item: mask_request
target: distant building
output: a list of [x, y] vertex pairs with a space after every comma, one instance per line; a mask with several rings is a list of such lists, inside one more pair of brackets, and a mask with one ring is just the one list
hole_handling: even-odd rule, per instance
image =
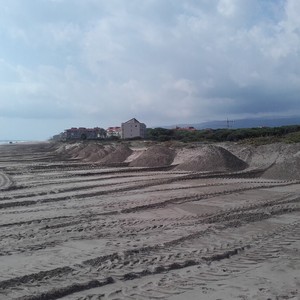
[[121, 127], [108, 127], [107, 131], [106, 129], [107, 137], [116, 137], [121, 138], [121, 134], [122, 130]]
[[182, 127], [184, 128], [176, 126], [175, 130], [180, 131], [196, 131], [198, 130], [193, 127]]
[[102, 128], [97, 127], [93, 128], [87, 128], [82, 127], [78, 128], [73, 128], [65, 130], [65, 134], [64, 132], [65, 138], [67, 140], [89, 140], [102, 139], [106, 138], [106, 130], [105, 130]]
[[122, 132], [121, 135], [122, 139], [139, 138], [137, 137], [144, 138], [145, 138], [146, 134], [146, 126], [144, 123], [140, 123], [137, 119], [134, 118], [124, 123], [122, 123], [121, 128]]

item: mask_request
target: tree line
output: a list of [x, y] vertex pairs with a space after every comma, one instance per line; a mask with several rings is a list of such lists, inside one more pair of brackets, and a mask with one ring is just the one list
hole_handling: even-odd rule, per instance
[[288, 139], [292, 142], [300, 142], [300, 125], [289, 125], [291, 126], [271, 127], [245, 128], [237, 129], [207, 129], [192, 131], [174, 129], [156, 128], [147, 128], [147, 139], [160, 142], [167, 141], [196, 142], [216, 142], [233, 141], [235, 142], [247, 139], [264, 138], [282, 138], [284, 137]]

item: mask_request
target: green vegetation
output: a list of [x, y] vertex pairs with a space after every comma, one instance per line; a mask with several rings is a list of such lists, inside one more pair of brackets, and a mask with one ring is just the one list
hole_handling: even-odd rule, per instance
[[209, 129], [192, 131], [169, 129], [161, 128], [147, 129], [147, 139], [149, 140], [162, 142], [167, 141], [196, 142], [222, 142], [227, 141], [242, 142], [256, 144], [266, 144], [276, 142], [296, 143], [300, 142], [300, 125], [291, 125], [293, 126], [271, 127], [254, 128], [236, 129]]
[[297, 132], [293, 132], [286, 135], [285, 137], [285, 141], [288, 143], [300, 143], [300, 133], [298, 130]]

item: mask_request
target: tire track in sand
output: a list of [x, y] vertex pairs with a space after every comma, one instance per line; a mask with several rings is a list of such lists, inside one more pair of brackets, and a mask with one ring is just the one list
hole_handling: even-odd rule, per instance
[[0, 190], [4, 190], [10, 188], [13, 184], [13, 182], [8, 175], [3, 172], [0, 171]]
[[[126, 272], [117, 276], [114, 275], [100, 279], [100, 272], [96, 269], [90, 269], [88, 274], [93, 276], [99, 279], [89, 280], [87, 275], [82, 268], [78, 266], [67, 272], [78, 270], [81, 278], [81, 284], [74, 283], [79, 276], [73, 276], [73, 283], [63, 285], [58, 283], [58, 279], [55, 280], [57, 287], [53, 289], [40, 293], [40, 290], [32, 285], [26, 285], [31, 280], [39, 277], [36, 275], [29, 275], [26, 279], [20, 278], [5, 284], [15, 285], [21, 281], [25, 283], [27, 294], [16, 299], [37, 300], [43, 300], [58, 299], [72, 294], [72, 298], [67, 297], [62, 299], [94, 299], [91, 297], [101, 296], [101, 299], [135, 299], [139, 294], [150, 298], [154, 296], [153, 292], [151, 288], [143, 289], [145, 282], [140, 283], [139, 281], [144, 278], [150, 282], [154, 281], [151, 276], [163, 274], [164, 278], [169, 277], [168, 285], [171, 285], [173, 291], [179, 294], [193, 287], [201, 285], [201, 282], [217, 281], [222, 279], [234, 271], [239, 272], [252, 267], [266, 259], [272, 259], [281, 251], [284, 244], [297, 242], [300, 238], [299, 234], [300, 222], [297, 222], [282, 226], [273, 231], [266, 232], [265, 234], [252, 237], [251, 241], [246, 239], [233, 243], [229, 243], [207, 249], [201, 249], [189, 257], [185, 257], [183, 260], [177, 257], [169, 263], [162, 260], [157, 264], [143, 268], [138, 271]], [[170, 296], [169, 288], [161, 284], [157, 291], [161, 298]], [[182, 278], [180, 283], [180, 276], [174, 276], [174, 271], [186, 269], [190, 269], [193, 271], [186, 277]], [[80, 296], [81, 292], [100, 287], [98, 294], [89, 294], [84, 297]], [[212, 268], [212, 263], [220, 265], [224, 270], [233, 270], [224, 274], [220, 274], [220, 268]], [[109, 284], [115, 291], [105, 292], [105, 287]], [[134, 282], [134, 286], [130, 288], [130, 284], [125, 287], [123, 282], [130, 282]], [[64, 282], [68, 281], [68, 276], [64, 273]], [[114, 260], [115, 256], [106, 257], [106, 259]], [[3, 282], [0, 282], [0, 288], [3, 288]], [[236, 257], [235, 264], [231, 261]], [[47, 280], [44, 275], [43, 281]]]

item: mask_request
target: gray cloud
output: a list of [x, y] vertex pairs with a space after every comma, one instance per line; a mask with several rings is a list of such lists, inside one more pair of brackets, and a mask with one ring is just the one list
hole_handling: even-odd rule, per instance
[[123, 1], [75, 0], [31, 1], [23, 2], [13, 0], [6, 4], [0, 15], [0, 35], [4, 41], [0, 51], [0, 104], [2, 116], [30, 118], [66, 119], [66, 125], [70, 118], [75, 122], [103, 126], [114, 125], [134, 116], [141, 118], [149, 125], [160, 125], [201, 121], [230, 116], [286, 115], [299, 113], [298, 97], [300, 90], [300, 22], [298, 16], [300, 5], [299, 0], [250, 0], [167, 0]]

